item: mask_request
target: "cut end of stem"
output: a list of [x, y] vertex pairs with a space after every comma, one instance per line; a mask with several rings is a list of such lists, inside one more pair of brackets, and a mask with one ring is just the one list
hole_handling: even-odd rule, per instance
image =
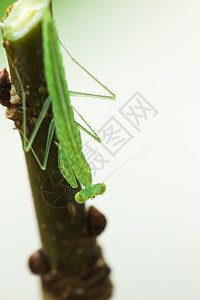
[[14, 41], [19, 39], [25, 35], [32, 29], [41, 21], [45, 8], [50, 4], [50, 0], [43, 0], [45, 1], [37, 0], [18, 0], [12, 7], [12, 8], [7, 14], [1, 26], [3, 31], [3, 36], [5, 40], [7, 40]]

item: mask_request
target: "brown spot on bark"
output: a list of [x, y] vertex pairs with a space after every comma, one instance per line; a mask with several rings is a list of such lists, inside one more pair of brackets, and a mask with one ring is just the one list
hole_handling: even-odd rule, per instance
[[15, 106], [16, 105], [20, 102], [20, 99], [18, 95], [14, 95], [16, 96], [11, 96], [10, 101], [11, 104]]
[[14, 106], [7, 108], [6, 113], [6, 118], [7, 118], [14, 121], [22, 121], [23, 119], [23, 115], [22, 111], [19, 110]]
[[20, 98], [16, 91], [16, 90], [13, 84], [11, 85], [10, 96], [10, 101], [11, 105], [15, 106], [16, 105], [20, 102]]
[[13, 84], [12, 83], [11, 88], [10, 95], [12, 96], [16, 96], [17, 94], [16, 90]]
[[68, 203], [68, 211], [71, 216], [75, 217], [76, 215], [76, 208], [74, 204], [72, 203]]
[[26, 96], [30, 96], [31, 92], [30, 94], [30, 91], [26, 90], [28, 91], [25, 91]]
[[29, 122], [31, 126], [35, 126], [36, 123], [38, 119], [34, 117], [31, 117], [29, 120]]
[[15, 57], [13, 61], [14, 65], [17, 66], [19, 65], [19, 62], [17, 58]]
[[19, 127], [20, 125], [20, 121], [18, 120], [17, 119], [15, 123], [16, 127]]
[[42, 223], [41, 226], [42, 229], [46, 229], [46, 227], [47, 227], [45, 223]]
[[46, 87], [42, 86], [40, 86], [39, 89], [39, 93], [43, 94], [46, 93], [47, 89], [46, 91]]
[[77, 252], [78, 254], [82, 254], [83, 252], [83, 248], [77, 248]]

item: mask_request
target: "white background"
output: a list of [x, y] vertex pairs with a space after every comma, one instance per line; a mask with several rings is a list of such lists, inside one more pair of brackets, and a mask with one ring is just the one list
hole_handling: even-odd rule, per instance
[[[144, 122], [139, 134], [126, 120], [120, 119], [124, 126], [134, 135], [135, 139], [126, 145], [99, 176], [101, 180], [130, 157], [136, 156], [114, 174], [107, 180], [107, 190], [104, 196], [95, 198], [92, 204], [104, 212], [108, 220], [108, 227], [100, 239], [106, 258], [113, 270], [112, 277], [116, 287], [113, 300], [200, 300], [199, 284], [200, 280], [200, 241], [199, 237], [200, 225], [199, 183], [200, 147], [199, 136], [200, 82], [200, 20], [199, 15], [200, 5], [199, 1], [173, 0], [138, 1], [124, 0], [97, 1], [87, 0], [68, 1], [60, 0], [55, 5], [55, 16], [61, 39], [77, 59], [109, 87], [117, 96], [117, 101], [77, 99], [73, 100], [74, 105], [97, 131], [111, 116], [119, 117], [118, 109], [138, 90], [159, 112], [157, 116]], [[12, 130], [13, 124], [4, 118], [4, 108], [0, 107], [0, 188], [1, 192], [0, 203], [1, 270], [0, 281], [0, 300], [20, 300], [24, 299], [39, 300], [38, 280], [30, 274], [26, 264], [27, 259], [40, 245], [23, 152], [17, 132]], [[102, 91], [70, 63], [66, 70], [70, 88], [75, 90]], [[1, 48], [0, 68], [5, 67], [6, 62], [4, 53]], [[88, 139], [84, 134], [83, 139]]]

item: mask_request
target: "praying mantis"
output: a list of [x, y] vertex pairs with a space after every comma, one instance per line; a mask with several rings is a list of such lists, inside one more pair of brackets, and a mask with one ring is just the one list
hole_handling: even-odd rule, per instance
[[[55, 25], [52, 16], [49, 5], [48, 4], [43, 13], [42, 20], [42, 27], [44, 62], [45, 76], [49, 95], [45, 101], [29, 140], [27, 139], [26, 118], [26, 97], [24, 88], [15, 65], [11, 62], [17, 76], [22, 93], [23, 121], [23, 132], [21, 132], [23, 137], [23, 147], [25, 152], [32, 151], [38, 164], [42, 170], [46, 170], [50, 148], [55, 131], [58, 142], [58, 162], [59, 168], [63, 176], [74, 189], [78, 186], [77, 179], [85, 188], [75, 195], [75, 199], [77, 203], [81, 204], [87, 200], [96, 196], [105, 193], [106, 187], [104, 183], [100, 183], [92, 185], [92, 175], [90, 167], [82, 151], [82, 145], [79, 127], [99, 142], [102, 142], [95, 132], [83, 118], [72, 106], [70, 102], [70, 96], [85, 97], [94, 97], [113, 100], [115, 99], [115, 95], [89, 72], [75, 60], [61, 42], [60, 42], [72, 60], [84, 71], [110, 94], [109, 96], [97, 95], [87, 93], [73, 92], [69, 91], [65, 78], [65, 74], [60, 51], [59, 41]], [[51, 105], [52, 105], [53, 117], [49, 126], [45, 150], [44, 159], [42, 163], [37, 156], [32, 147], [34, 140], [43, 121]], [[75, 121], [73, 109], [75, 110], [91, 131], [91, 132]], [[18, 1], [19, 5], [23, 1]], [[4, 29], [4, 23], [1, 27]]]

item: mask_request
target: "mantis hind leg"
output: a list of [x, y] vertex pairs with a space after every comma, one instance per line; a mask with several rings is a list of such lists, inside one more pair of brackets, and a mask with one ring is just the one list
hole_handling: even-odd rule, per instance
[[104, 99], [111, 100], [115, 100], [115, 96], [113, 93], [114, 96], [110, 96], [104, 95], [94, 94], [81, 92], [73, 91], [69, 91], [70, 96], [79, 97], [95, 98]]
[[51, 99], [48, 96], [44, 103], [37, 121], [35, 126], [32, 132], [29, 140], [27, 139], [26, 132], [26, 113], [25, 98], [23, 95], [23, 101], [22, 99], [23, 105], [23, 147], [25, 152], [27, 152], [31, 150], [38, 164], [42, 170], [45, 170], [46, 168], [48, 158], [51, 144], [55, 128], [54, 120], [52, 119], [50, 124], [49, 126], [46, 144], [45, 153], [43, 163], [41, 163], [39, 159], [32, 146], [36, 136], [49, 108], [51, 103]]
[[53, 136], [55, 128], [54, 120], [52, 118], [52, 120], [49, 126], [46, 145], [45, 153], [43, 163], [41, 163], [37, 155], [32, 147], [32, 145], [34, 141], [40, 127], [51, 104], [51, 100], [48, 96], [44, 103], [42, 108], [35, 126], [32, 132], [29, 140], [27, 139], [26, 120], [26, 96], [24, 88], [18, 71], [16, 67], [10, 57], [8, 55], [8, 58], [15, 72], [16, 76], [18, 80], [22, 95], [23, 118], [23, 131], [24, 132], [20, 131], [23, 137], [23, 147], [25, 152], [27, 152], [31, 150], [37, 162], [41, 169], [45, 170], [46, 168], [48, 157]]
[[[24, 151], [27, 152], [31, 149], [32, 145], [40, 127], [46, 115], [51, 103], [51, 100], [49, 96], [45, 101], [42, 108], [39, 116], [36, 123], [34, 128], [31, 134], [30, 138], [27, 143], [26, 132], [26, 111], [25, 102], [23, 99], [23, 125], [24, 141], [23, 145], [24, 147]], [[50, 124], [49, 129], [51, 125], [52, 124]]]
[[[39, 159], [32, 146], [30, 146], [30, 150], [31, 150], [39, 166], [42, 170], [46, 170], [47, 163], [49, 154], [50, 148], [54, 133], [55, 129], [54, 119], [52, 119], [49, 126], [47, 138], [45, 150], [45, 153], [43, 163], [41, 163], [41, 161]], [[25, 140], [25, 141], [29, 143], [29, 142], [22, 131], [20, 131], [22, 135]]]
[[109, 89], [93, 75], [84, 67], [73, 57], [61, 41], [60, 39], [60, 44], [61, 44], [63, 48], [74, 63], [90, 77], [97, 83], [105, 90], [111, 95], [109, 96], [99, 95], [87, 93], [78, 92], [70, 91], [69, 92], [71, 96], [84, 97], [100, 98], [104, 99], [115, 100], [115, 94]]
[[[90, 77], [108, 92], [111, 95], [103, 95], [87, 93], [71, 91], [69, 91], [70, 96], [80, 97], [84, 97], [97, 98], [102, 99], [115, 100], [115, 96], [113, 92], [110, 90], [101, 82], [84, 67], [73, 57], [61, 41], [62, 40], [59, 40], [61, 45], [73, 62]], [[79, 128], [85, 132], [93, 138], [99, 142], [101, 142], [101, 140], [95, 132], [86, 121], [78, 111], [73, 107], [73, 109], [77, 112], [80, 117], [88, 127], [91, 131], [90, 133], [86, 128], [85, 128], [77, 122], [76, 122], [79, 127]]]

